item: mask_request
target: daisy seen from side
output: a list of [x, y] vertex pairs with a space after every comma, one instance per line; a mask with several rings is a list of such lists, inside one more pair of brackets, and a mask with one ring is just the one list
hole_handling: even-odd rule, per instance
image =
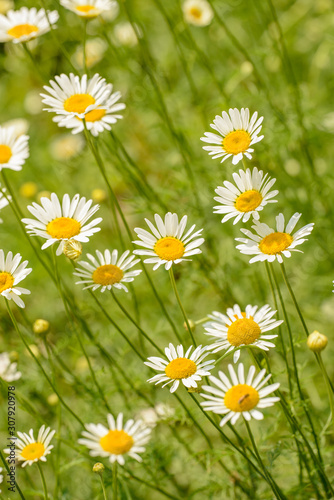
[[208, 316], [211, 320], [204, 325], [205, 330], [205, 334], [211, 336], [214, 342], [206, 348], [214, 353], [226, 349], [226, 353], [233, 352], [233, 360], [236, 364], [240, 356], [240, 346], [253, 346], [266, 351], [275, 346], [270, 340], [277, 338], [277, 334], [271, 334], [267, 335], [266, 332], [272, 330], [282, 324], [284, 320], [277, 320], [273, 318], [277, 311], [271, 309], [269, 305], [265, 305], [258, 310], [258, 306], [247, 305], [244, 312], [242, 312], [240, 306], [236, 304], [232, 308], [228, 308], [225, 315], [219, 312], [215, 311]]
[[179, 222], [178, 214], [169, 212], [165, 215], [164, 221], [158, 214], [154, 215], [156, 227], [147, 219], [145, 220], [152, 233], [140, 228], [134, 228], [139, 240], [132, 242], [145, 248], [142, 250], [134, 250], [133, 254], [149, 256], [145, 259], [144, 263], [154, 264], [153, 270], [157, 269], [163, 264], [168, 271], [173, 264], [177, 264], [184, 260], [192, 260], [187, 258], [188, 257], [202, 252], [199, 247], [203, 244], [204, 240], [201, 236], [203, 229], [198, 230], [194, 232], [196, 225], [192, 225], [189, 230], [185, 232], [187, 221], [187, 215], [183, 216]]
[[29, 137], [23, 134], [19, 136], [16, 134], [15, 127], [4, 127], [0, 126], [0, 171], [5, 168], [17, 171], [22, 170], [22, 166], [25, 162], [25, 161], [29, 156], [29, 148], [28, 143]]
[[205, 376], [210, 375], [210, 370], [214, 368], [214, 360], [208, 360], [204, 361], [208, 354], [206, 347], [199, 346], [191, 353], [193, 346], [190, 346], [186, 353], [183, 346], [179, 344], [176, 348], [170, 342], [169, 347], [165, 348], [165, 353], [168, 360], [158, 357], [149, 357], [145, 364], [156, 371], [163, 372], [150, 378], [147, 382], [158, 384], [165, 382], [163, 387], [172, 383], [170, 390], [171, 393], [175, 392], [179, 386], [181, 381], [186, 388], [197, 388], [197, 383]]
[[259, 212], [269, 203], [274, 203], [278, 201], [272, 199], [278, 194], [278, 190], [271, 190], [276, 180], [275, 178], [271, 179], [267, 174], [264, 175], [262, 170], [259, 171], [256, 167], [251, 171], [248, 167], [246, 171], [240, 169], [238, 173], [232, 173], [235, 185], [228, 181], [224, 181], [224, 187], [218, 186], [215, 191], [218, 196], [213, 199], [221, 204], [214, 207], [214, 213], [221, 214], [225, 214], [221, 222], [224, 223], [234, 217], [233, 225], [241, 221], [245, 224], [251, 217], [256, 220], [259, 220]]
[[101, 14], [110, 11], [115, 10], [115, 5], [117, 2], [113, 0], [60, 0], [60, 4], [67, 9], [75, 13], [80, 17], [87, 19], [91, 19], [96, 17]]
[[140, 462], [143, 461], [139, 454], [145, 452], [145, 446], [149, 441], [151, 432], [151, 428], [144, 424], [142, 420], [129, 419], [123, 426], [123, 414], [119, 413], [116, 419], [110, 414], [107, 415], [108, 428], [101, 424], [94, 424], [90, 423], [85, 425], [86, 431], [81, 432], [83, 437], [78, 440], [79, 443], [87, 447], [90, 451], [90, 455], [94, 457], [108, 457], [111, 463], [117, 462], [121, 465], [124, 465], [126, 455]]
[[274, 396], [266, 397], [279, 388], [280, 384], [276, 383], [269, 385], [265, 385], [271, 377], [271, 373], [265, 376], [267, 370], [263, 369], [255, 376], [256, 370], [254, 366], [251, 366], [246, 377], [244, 371], [244, 365], [240, 362], [236, 371], [230, 363], [228, 367], [230, 378], [225, 375], [221, 370], [218, 374], [219, 378], [210, 375], [209, 380], [215, 386], [202, 386], [203, 391], [200, 395], [208, 401], [200, 403], [205, 411], [212, 411], [213, 413], [225, 415], [219, 424], [222, 428], [229, 420], [233, 426], [241, 415], [248, 421], [252, 419], [261, 420], [264, 418], [263, 414], [260, 410], [271, 406], [281, 398]]
[[312, 232], [314, 223], [310, 223], [304, 226], [293, 234], [292, 233], [302, 214], [296, 212], [285, 226], [285, 216], [281, 213], [276, 218], [276, 231], [264, 223], [254, 220], [254, 224], [252, 228], [257, 233], [255, 234], [248, 230], [243, 228], [241, 230], [248, 238], [235, 238], [241, 244], [236, 247], [242, 253], [248, 255], [255, 255], [249, 262], [265, 261], [272, 262], [276, 260], [281, 264], [283, 261], [283, 256], [289, 258], [292, 251], [302, 252], [295, 248], [307, 240], [306, 236]]
[[5, 256], [4, 250], [0, 249], [0, 294], [8, 300], [13, 300], [19, 307], [23, 308], [26, 306], [20, 296], [23, 294], [31, 294], [29, 290], [17, 286], [32, 270], [31, 268], [27, 268], [28, 262], [27, 260], [20, 263], [22, 258], [20, 254], [13, 255], [11, 251]]
[[88, 222], [97, 211], [99, 209], [99, 205], [92, 206], [93, 200], [86, 201], [86, 197], [81, 197], [77, 193], [71, 201], [69, 194], [64, 195], [61, 204], [57, 195], [53, 192], [50, 199], [44, 196], [40, 200], [41, 206], [34, 202], [27, 207], [29, 211], [36, 219], [23, 218], [22, 221], [26, 225], [26, 229], [29, 234], [35, 236], [39, 236], [47, 240], [40, 248], [45, 249], [57, 242], [60, 243], [55, 255], [60, 255], [63, 251], [64, 245], [67, 240], [75, 239], [80, 242], [88, 242], [90, 237], [102, 228], [94, 227], [102, 221], [100, 217]]
[[[50, 443], [56, 431], [50, 429], [50, 427], [45, 428], [43, 424], [38, 433], [37, 439], [34, 438], [34, 433], [33, 429], [30, 429], [29, 433], [16, 432], [18, 437], [15, 442], [16, 446], [15, 451], [15, 458], [20, 462], [22, 462], [22, 467], [28, 465], [30, 466], [34, 463], [39, 461], [46, 462], [46, 457], [54, 447]], [[5, 453], [10, 454], [12, 450], [8, 449], [4, 449]]]
[[21, 378], [21, 372], [17, 371], [17, 364], [16, 362], [12, 363], [9, 354], [6, 352], [4, 352], [0, 354], [0, 378], [7, 382], [12, 382], [17, 380]]
[[9, 10], [6, 15], [0, 14], [0, 42], [6, 42], [11, 41], [14, 43], [25, 43], [50, 31], [49, 21], [52, 26], [58, 21], [59, 15], [57, 11], [47, 12], [47, 16], [44, 9], [37, 10], [35, 7], [28, 9], [27, 7], [23, 7], [18, 10]]
[[222, 157], [221, 162], [224, 162], [227, 158], [232, 157], [232, 162], [234, 166], [245, 156], [250, 159], [254, 150], [251, 146], [262, 140], [264, 136], [259, 136], [262, 126], [263, 117], [258, 118], [258, 114], [256, 111], [250, 119], [249, 108], [235, 109], [230, 108], [228, 113], [223, 110], [222, 116], [217, 115], [210, 126], [220, 134], [219, 135], [209, 132], [205, 132], [204, 136], [201, 140], [212, 145], [203, 147], [204, 150], [208, 151], [210, 156], [214, 159]]

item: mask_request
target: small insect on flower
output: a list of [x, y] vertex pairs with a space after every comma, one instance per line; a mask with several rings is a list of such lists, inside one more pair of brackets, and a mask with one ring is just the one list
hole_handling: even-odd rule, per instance
[[243, 243], [236, 247], [241, 253], [249, 255], [256, 255], [249, 262], [265, 261], [272, 262], [276, 259], [279, 263], [283, 263], [283, 256], [288, 258], [291, 257], [291, 251], [297, 251], [303, 253], [295, 247], [300, 245], [307, 240], [306, 236], [312, 232], [314, 223], [307, 224], [292, 235], [291, 234], [302, 214], [296, 212], [291, 218], [285, 228], [285, 221], [284, 216], [281, 212], [276, 218], [276, 231], [265, 224], [255, 220], [253, 228], [257, 234], [254, 234], [249, 230], [242, 228], [241, 231], [249, 238], [236, 238], [236, 241]]
[[256, 370], [254, 366], [250, 367], [247, 377], [245, 379], [244, 370], [244, 366], [241, 362], [237, 368], [237, 373], [231, 364], [228, 365], [230, 379], [221, 371], [218, 372], [219, 378], [210, 375], [209, 381], [217, 387], [205, 386], [201, 388], [208, 393], [201, 393], [202, 397], [209, 400], [201, 403], [205, 411], [211, 411], [217, 414], [226, 414], [224, 418], [220, 421], [220, 426], [224, 426], [229, 420], [233, 426], [241, 415], [248, 421], [252, 418], [259, 420], [263, 420], [263, 413], [258, 410], [271, 406], [281, 398], [277, 397], [265, 397], [277, 390], [280, 384], [276, 383], [263, 387], [271, 377], [271, 373], [264, 378], [266, 370], [262, 369], [254, 379]]
[[192, 255], [198, 254], [202, 252], [198, 247], [203, 244], [204, 238], [200, 237], [203, 229], [194, 232], [195, 224], [184, 234], [187, 222], [187, 216], [183, 216], [179, 223], [177, 214], [168, 212], [165, 216], [164, 222], [159, 215], [155, 213], [156, 228], [148, 219], [144, 219], [152, 232], [152, 233], [140, 228], [134, 229], [141, 241], [134, 241], [134, 243], [147, 249], [148, 250], [135, 250], [133, 253], [137, 255], [146, 255], [150, 257], [144, 260], [145, 263], [154, 264], [153, 270], [158, 269], [160, 265], [164, 264], [166, 271], [170, 269], [173, 263], [177, 264], [184, 260], [192, 260], [186, 258]]
[[15, 127], [9, 127], [9, 128], [0, 126], [0, 171], [4, 168], [6, 168], [17, 171], [22, 170], [22, 166], [25, 162], [25, 161], [29, 156], [29, 151], [28, 142], [29, 138], [27, 135], [23, 135], [17, 136], [16, 132]]
[[120, 465], [124, 465], [125, 461], [124, 457], [127, 455], [141, 463], [142, 460], [139, 454], [145, 451], [144, 445], [148, 442], [150, 438], [151, 428], [147, 426], [140, 420], [136, 421], [132, 419], [128, 420], [123, 427], [123, 414], [119, 413], [115, 422], [114, 418], [111, 414], [107, 414], [108, 428], [101, 424], [85, 424], [86, 431], [81, 432], [84, 438], [79, 439], [78, 442], [90, 449], [90, 455], [94, 457], [109, 457], [109, 461], [113, 464], [116, 460]]
[[101, 14], [115, 9], [115, 5], [117, 2], [113, 0], [60, 0], [60, 4], [64, 7], [71, 11], [75, 13], [79, 16], [87, 19], [91, 19], [96, 17]]
[[242, 108], [240, 112], [237, 108], [229, 109], [229, 115], [223, 110], [222, 116], [216, 115], [214, 122], [210, 126], [221, 135], [218, 135], [207, 131], [201, 139], [203, 142], [215, 144], [210, 146], [204, 146], [203, 149], [209, 152], [213, 159], [222, 157], [221, 163], [233, 155], [232, 162], [235, 166], [239, 161], [243, 159], [243, 155], [250, 159], [254, 150], [250, 147], [262, 140], [264, 136], [259, 136], [262, 126], [263, 117], [257, 118], [259, 113], [255, 112], [250, 119], [248, 108]]
[[30, 9], [23, 7], [17, 11], [11, 10], [4, 15], [0, 14], [0, 42], [6, 42], [11, 41], [14, 43], [23, 43], [33, 39], [50, 31], [50, 24], [53, 25], [58, 21], [59, 15], [57, 11], [47, 11], [48, 18], [44, 9], [38, 10], [34, 7]]
[[6, 352], [4, 352], [0, 354], [0, 378], [7, 382], [12, 382], [21, 378], [21, 372], [17, 371], [17, 364], [16, 362], [12, 363], [9, 354]]
[[61, 255], [66, 241], [73, 238], [80, 242], [88, 242], [90, 237], [102, 228], [94, 227], [101, 222], [103, 218], [97, 218], [87, 224], [86, 223], [96, 212], [99, 208], [98, 204], [91, 208], [92, 200], [86, 201], [85, 197], [80, 198], [80, 194], [76, 194], [71, 201], [69, 195], [65, 193], [61, 205], [56, 193], [51, 193], [51, 200], [45, 197], [41, 197], [41, 206], [34, 202], [32, 205], [27, 207], [30, 213], [36, 217], [36, 219], [21, 219], [26, 225], [27, 232], [31, 235], [39, 236], [47, 240], [42, 246], [42, 250], [49, 247], [56, 242], [60, 242], [57, 250], [56, 255]]
[[129, 256], [130, 250], [125, 251], [118, 259], [118, 252], [115, 248], [111, 253], [107, 248], [103, 254], [97, 250], [96, 253], [97, 258], [90, 254], [86, 254], [91, 263], [84, 261], [77, 262], [83, 269], [77, 267], [73, 274], [83, 279], [75, 284], [87, 284], [84, 289], [90, 288], [94, 291], [101, 287], [101, 292], [112, 289], [112, 287], [128, 291], [125, 283], [131, 282], [143, 271], [139, 270], [128, 271], [141, 260], [135, 258], [134, 254]]
[[270, 191], [276, 180], [275, 178], [271, 179], [267, 174], [263, 175], [263, 171], [259, 170], [255, 167], [252, 172], [248, 167], [246, 171], [239, 169], [239, 173], [232, 173], [236, 186], [228, 181], [224, 181], [224, 187], [218, 186], [215, 191], [218, 196], [213, 199], [221, 204], [214, 207], [214, 213], [222, 214], [226, 214], [221, 221], [223, 223], [234, 217], [233, 225], [241, 221], [245, 223], [252, 217], [256, 220], [259, 220], [259, 212], [269, 203], [277, 202], [277, 200], [271, 200], [280, 192], [277, 190]]
[[25, 261], [20, 264], [22, 258], [20, 254], [16, 254], [13, 258], [13, 252], [9, 251], [6, 258], [4, 252], [4, 251], [0, 249], [0, 294], [8, 300], [12, 300], [20, 307], [24, 309], [25, 305], [23, 301], [19, 296], [23, 294], [31, 294], [29, 290], [17, 286], [32, 270], [31, 268], [27, 268], [28, 261]]
[[226, 353], [233, 352], [233, 360], [236, 364], [240, 356], [240, 346], [254, 346], [266, 351], [276, 345], [268, 341], [278, 336], [263, 334], [277, 327], [284, 321], [272, 319], [276, 312], [272, 311], [269, 305], [264, 306], [258, 310], [258, 306], [247, 305], [243, 313], [237, 304], [232, 307], [227, 309], [226, 315], [219, 312], [214, 311], [209, 317], [212, 321], [207, 322], [204, 326], [205, 330], [205, 334], [211, 336], [215, 342], [206, 348], [214, 353], [226, 349]]
[[[15, 458], [22, 463], [22, 467], [28, 465], [30, 466], [34, 463], [40, 461], [46, 462], [46, 456], [50, 453], [54, 446], [49, 444], [56, 431], [54, 430], [50, 431], [50, 427], [46, 428], [43, 424], [38, 433], [37, 441], [34, 437], [33, 429], [30, 429], [29, 434], [20, 432], [17, 433], [18, 437], [15, 441]], [[11, 450], [6, 448], [4, 453], [11, 454]]]
[[205, 0], [186, 0], [183, 4], [182, 8], [184, 16], [185, 21], [190, 24], [201, 27], [206, 26], [210, 24], [213, 18], [213, 11], [209, 3]]
[[165, 353], [168, 360], [158, 357], [150, 357], [144, 364], [155, 370], [163, 372], [163, 373], [156, 375], [147, 381], [151, 383], [155, 382], [155, 385], [166, 382], [163, 387], [173, 382], [170, 391], [172, 393], [176, 391], [181, 381], [186, 388], [197, 388], [197, 383], [205, 376], [210, 375], [210, 370], [214, 368], [214, 360], [210, 360], [204, 361], [208, 354], [206, 347], [198, 346], [191, 355], [192, 345], [184, 354], [184, 349], [182, 345], [178, 345], [175, 350], [174, 345], [170, 343], [168, 348], [165, 348]]

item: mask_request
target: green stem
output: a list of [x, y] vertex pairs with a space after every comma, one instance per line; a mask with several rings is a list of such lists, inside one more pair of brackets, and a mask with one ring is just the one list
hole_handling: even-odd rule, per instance
[[[3, 464], [5, 469], [6, 469], [8, 475], [10, 472], [10, 470], [8, 466], [8, 463], [4, 457], [0, 449], [0, 457], [1, 461]], [[25, 498], [15, 479], [15, 485], [20, 496], [22, 500], [25, 500]]]
[[173, 290], [178, 303], [185, 321], [186, 325], [192, 341], [195, 347], [197, 345], [190, 326], [189, 323], [187, 316], [184, 309], [178, 292], [172, 267], [169, 269], [169, 273]]
[[31, 61], [32, 61], [33, 65], [40, 77], [42, 81], [47, 81], [48, 79], [48, 78], [40, 68], [35, 59], [33, 55], [28, 47], [26, 42], [25, 42], [21, 44], [25, 52], [28, 56]]
[[87, 65], [86, 52], [87, 32], [87, 26], [88, 22], [85, 18], [84, 20], [83, 39], [83, 64], [84, 70], [88, 78], [89, 76], [88, 69]]
[[118, 498], [118, 487], [117, 468], [117, 460], [115, 460], [115, 462], [113, 464], [113, 500], [117, 500]]
[[44, 496], [45, 500], [48, 500], [48, 496], [47, 487], [43, 471], [41, 465], [39, 461], [37, 461], [37, 465], [40, 473], [43, 485], [44, 492]]
[[104, 484], [103, 475], [102, 473], [99, 473], [100, 480], [103, 493], [104, 500], [107, 500], [107, 496], [106, 489]]
[[334, 427], [334, 407], [333, 394], [331, 386], [329, 382], [329, 378], [320, 352], [318, 357], [320, 366], [323, 376], [325, 380], [326, 388], [327, 389], [330, 406], [332, 419], [333, 425]]

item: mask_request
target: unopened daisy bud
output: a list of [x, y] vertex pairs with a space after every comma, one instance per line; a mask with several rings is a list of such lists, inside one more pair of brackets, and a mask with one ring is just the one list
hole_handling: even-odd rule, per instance
[[17, 351], [11, 351], [9, 354], [9, 359], [11, 363], [16, 362], [18, 361], [19, 357], [19, 355]]
[[44, 319], [37, 319], [33, 324], [33, 330], [35, 334], [42, 334], [47, 332], [49, 328], [50, 325], [48, 321]]
[[190, 387], [187, 389], [188, 393], [200, 393], [202, 389], [202, 384], [197, 384], [199, 385], [195, 388], [196, 387]]
[[100, 203], [104, 202], [107, 198], [107, 194], [105, 190], [98, 188], [92, 190], [91, 195], [92, 198], [95, 203]]
[[64, 245], [63, 250], [64, 255], [70, 259], [70, 260], [77, 261], [80, 257], [82, 253], [82, 244], [79, 242], [73, 239], [69, 240], [67, 240]]
[[[192, 332], [195, 331], [196, 325], [196, 324], [193, 320], [189, 319], [188, 318], [188, 323], [190, 328]], [[184, 329], [187, 330], [188, 330], [188, 327], [186, 322], [184, 322], [183, 325]]]
[[31, 352], [37, 359], [40, 355], [40, 352], [38, 346], [34, 344], [30, 344], [32, 345], [29, 345], [29, 349], [30, 350], [26, 349], [26, 353], [30, 358], [31, 356]]
[[307, 341], [307, 345], [309, 349], [316, 353], [320, 352], [325, 349], [328, 343], [328, 338], [324, 335], [317, 331], [315, 331], [309, 335]]
[[105, 469], [105, 466], [101, 463], [97, 462], [99, 463], [95, 463], [92, 469], [93, 471], [93, 472], [101, 474]]
[[59, 399], [56, 393], [53, 393], [48, 396], [47, 401], [50, 406], [54, 406], [58, 404], [59, 400]]
[[20, 195], [26, 198], [34, 198], [38, 191], [38, 187], [36, 183], [32, 182], [26, 182], [20, 187], [19, 191]]

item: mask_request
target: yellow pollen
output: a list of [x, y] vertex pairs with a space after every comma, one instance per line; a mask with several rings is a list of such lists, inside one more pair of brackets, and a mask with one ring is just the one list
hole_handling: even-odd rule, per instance
[[251, 137], [249, 133], [244, 130], [237, 130], [231, 132], [224, 137], [222, 144], [226, 152], [230, 154], [236, 155], [247, 150], [251, 142]]
[[12, 156], [12, 152], [10, 147], [6, 145], [0, 145], [0, 164], [4, 164], [8, 162]]
[[55, 219], [48, 223], [46, 230], [48, 234], [52, 236], [52, 238], [59, 239], [68, 239], [74, 237], [80, 233], [81, 226], [79, 222], [74, 219], [66, 217], [61, 217]]
[[85, 118], [86, 122], [94, 122], [100, 120], [106, 114], [106, 110], [102, 109], [96, 109], [89, 112], [85, 115]]
[[178, 358], [173, 360], [166, 366], [165, 371], [166, 376], [172, 379], [180, 379], [187, 378], [195, 374], [197, 370], [197, 366], [195, 362], [189, 359], [185, 358]]
[[234, 346], [247, 345], [254, 343], [259, 337], [261, 333], [261, 330], [259, 326], [253, 319], [249, 318], [244, 318], [242, 319], [238, 319], [235, 321], [228, 327], [227, 338], [230, 344]]
[[281, 252], [285, 250], [290, 246], [293, 241], [293, 239], [291, 235], [287, 233], [281, 232], [274, 232], [264, 237], [259, 244], [259, 248], [262, 253], [270, 255], [274, 255]]
[[123, 271], [118, 267], [114, 265], [108, 264], [110, 265], [104, 265], [97, 268], [93, 273], [92, 278], [94, 282], [103, 286], [112, 285], [120, 282], [124, 275]]
[[84, 12], [85, 13], [90, 12], [90, 11], [95, 9], [95, 7], [90, 5], [80, 5], [75, 8], [80, 12]]
[[202, 17], [202, 12], [198, 7], [195, 7], [191, 8], [189, 12], [194, 18], [199, 19]]
[[255, 190], [248, 190], [244, 192], [239, 196], [238, 196], [235, 202], [235, 207], [238, 211], [243, 212], [249, 212], [255, 210], [261, 203], [263, 198], [259, 191]]
[[22, 451], [21, 452], [21, 456], [26, 460], [33, 460], [41, 458], [44, 454], [45, 452], [45, 448], [44, 444], [37, 442], [36, 443], [32, 443], [24, 447]]
[[259, 395], [258, 391], [251, 386], [246, 384], [239, 384], [230, 388], [226, 393], [224, 399], [224, 403], [227, 408], [235, 412], [239, 412], [248, 411], [256, 407], [259, 401]]
[[89, 94], [75, 94], [71, 96], [64, 102], [64, 110], [68, 111], [69, 112], [84, 113], [87, 107], [95, 103], [95, 99]]
[[112, 454], [118, 455], [127, 453], [132, 447], [134, 443], [133, 438], [123, 430], [109, 430], [108, 434], [100, 439], [100, 444], [104, 451], [108, 452]]
[[7, 34], [17, 39], [22, 37], [23, 36], [30, 35], [31, 33], [38, 32], [39, 30], [38, 26], [27, 24], [20, 24], [22, 25], [17, 25], [11, 28], [7, 31]]
[[182, 258], [185, 251], [185, 247], [183, 243], [178, 239], [174, 237], [165, 237], [160, 239], [155, 243], [154, 250], [157, 255], [163, 260], [174, 260]]
[[1, 294], [4, 290], [12, 288], [12, 287], [14, 283], [14, 278], [10, 273], [6, 272], [0, 272], [0, 292]]

